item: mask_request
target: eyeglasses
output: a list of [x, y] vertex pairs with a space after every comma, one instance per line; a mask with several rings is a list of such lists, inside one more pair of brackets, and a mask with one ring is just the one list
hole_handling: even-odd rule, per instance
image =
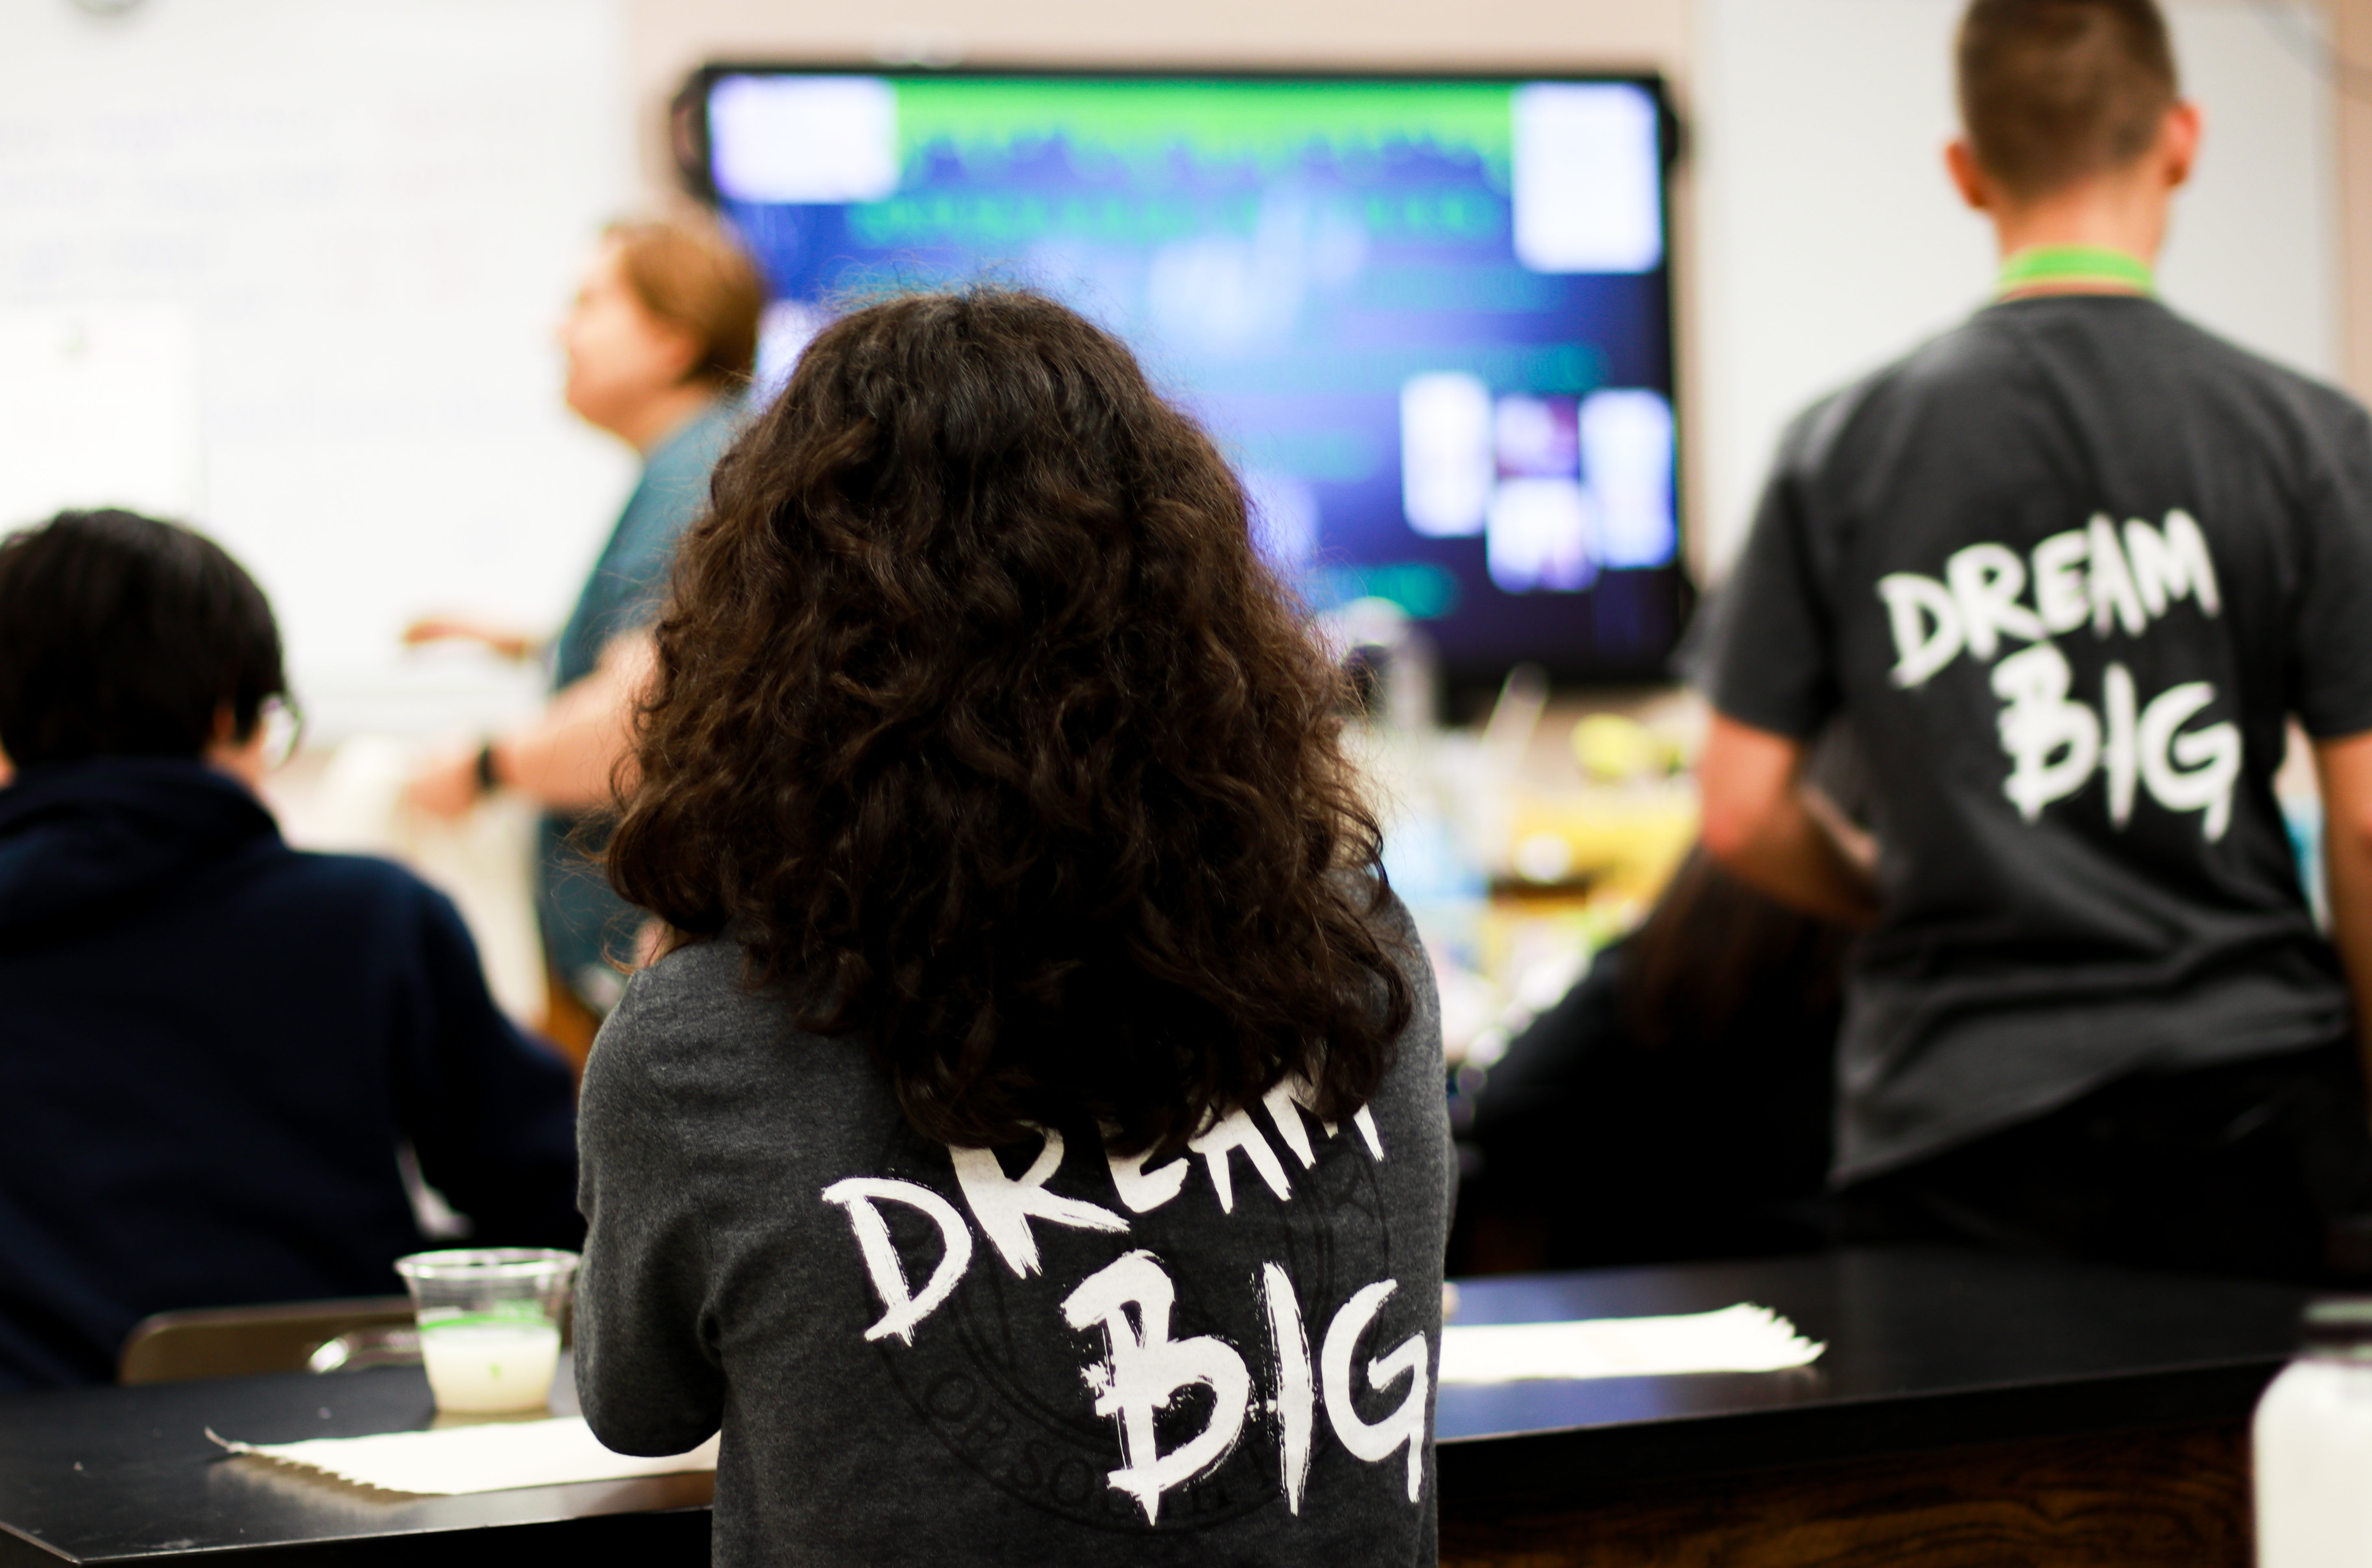
[[266, 698], [260, 707], [257, 721], [262, 738], [262, 759], [267, 768], [277, 770], [294, 758], [302, 738], [305, 723], [301, 712], [291, 700], [281, 696]]

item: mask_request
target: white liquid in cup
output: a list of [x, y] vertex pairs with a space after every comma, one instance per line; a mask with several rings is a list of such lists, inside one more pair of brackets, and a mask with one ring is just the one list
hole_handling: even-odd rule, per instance
[[505, 1412], [545, 1408], [557, 1365], [560, 1339], [556, 1325], [539, 1319], [471, 1318], [450, 1322], [423, 1324], [419, 1337], [426, 1373], [438, 1410], [455, 1412]]

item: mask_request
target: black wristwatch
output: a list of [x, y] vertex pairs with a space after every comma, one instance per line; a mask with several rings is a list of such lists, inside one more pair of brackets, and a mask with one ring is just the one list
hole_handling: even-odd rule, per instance
[[482, 796], [493, 793], [500, 787], [501, 782], [496, 770], [494, 740], [483, 743], [476, 755], [475, 772], [479, 792]]

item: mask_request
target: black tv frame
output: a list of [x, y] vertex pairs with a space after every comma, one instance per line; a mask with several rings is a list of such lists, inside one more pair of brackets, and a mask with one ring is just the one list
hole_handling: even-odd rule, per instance
[[[1681, 678], [1677, 667], [1700, 594], [1688, 556], [1691, 493], [1687, 479], [1695, 436], [1684, 394], [1687, 373], [1680, 352], [1677, 261], [1673, 243], [1672, 185], [1687, 147], [1687, 125], [1674, 107], [1669, 80], [1658, 71], [1574, 65], [1489, 68], [1470, 64], [1430, 70], [1347, 65], [1250, 65], [1242, 64], [1044, 63], [969, 58], [953, 63], [840, 56], [771, 56], [708, 61], [690, 73], [669, 105], [669, 146], [681, 190], [714, 212], [722, 201], [712, 176], [713, 146], [706, 111], [712, 88], [721, 77], [747, 75], [826, 75], [1296, 82], [1357, 82], [1620, 83], [1648, 91], [1656, 103], [1661, 165], [1658, 190], [1659, 220], [1665, 236], [1664, 308], [1670, 333], [1670, 400], [1675, 416], [1673, 492], [1676, 540], [1672, 638], [1661, 655], [1628, 665], [1544, 657], [1535, 659], [1558, 688], [1601, 692], [1635, 691], [1675, 683]], [[1443, 662], [1445, 697], [1454, 718], [1482, 710], [1498, 691], [1511, 664]]]

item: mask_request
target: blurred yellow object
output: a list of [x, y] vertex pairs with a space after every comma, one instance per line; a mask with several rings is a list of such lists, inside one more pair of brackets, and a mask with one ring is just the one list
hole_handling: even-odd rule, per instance
[[1575, 726], [1571, 738], [1573, 752], [1585, 776], [1599, 783], [1622, 783], [1662, 775], [1671, 771], [1677, 759], [1673, 744], [1634, 719], [1618, 714], [1602, 713], [1587, 715]]
[[[1510, 802], [1509, 843], [1519, 850], [1517, 872], [1532, 871], [1533, 881], [1587, 881], [1594, 899], [1636, 900], [1643, 905], [1655, 898], [1697, 834], [1699, 813], [1695, 793], [1685, 782], [1675, 780], [1645, 786], [1614, 787], [1600, 785], [1554, 794], [1518, 792]], [[1536, 875], [1553, 865], [1559, 875], [1552, 878]], [[1548, 853], [1560, 842], [1563, 854]]]

